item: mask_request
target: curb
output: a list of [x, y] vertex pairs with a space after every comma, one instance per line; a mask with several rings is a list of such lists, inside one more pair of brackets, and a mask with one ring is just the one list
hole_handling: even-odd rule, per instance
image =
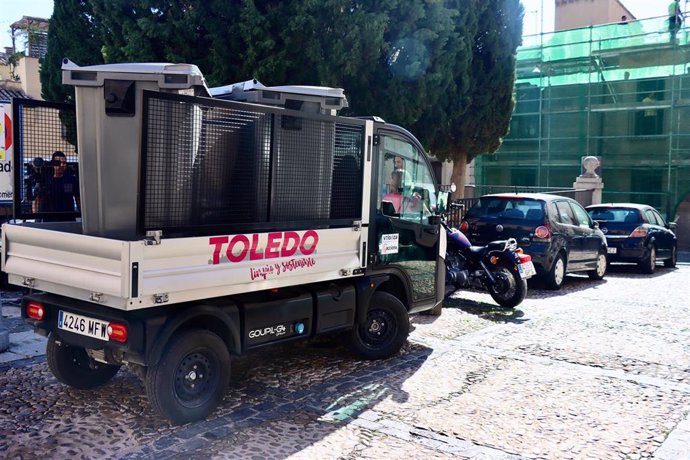
[[4, 324], [3, 316], [0, 314], [0, 353], [5, 352], [9, 348], [10, 342], [9, 335], [9, 331]]
[[8, 334], [8, 348], [4, 352], [0, 353], [0, 364], [40, 356], [45, 354], [46, 344], [47, 339], [34, 333], [33, 331], [23, 331], [25, 332], [13, 333]]

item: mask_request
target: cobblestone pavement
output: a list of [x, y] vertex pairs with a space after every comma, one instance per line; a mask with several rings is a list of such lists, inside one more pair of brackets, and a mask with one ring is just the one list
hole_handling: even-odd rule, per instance
[[[504, 459], [539, 458], [557, 459], [690, 458], [690, 300], [690, 264], [674, 269], [660, 269], [652, 276], [639, 275], [634, 266], [614, 266], [605, 280], [594, 282], [585, 277], [569, 276], [563, 290], [551, 293], [531, 284], [527, 299], [515, 310], [499, 310], [484, 292], [462, 292], [447, 302], [442, 317], [416, 316], [409, 342], [398, 356], [379, 362], [355, 361], [339, 344], [339, 337], [328, 337], [305, 343], [268, 349], [233, 361], [232, 382], [221, 407], [206, 421], [176, 427], [152, 413], [140, 380], [124, 368], [109, 385], [92, 391], [77, 391], [59, 384], [48, 371], [44, 356], [0, 365], [0, 458], [187, 458], [406, 459], [449, 458]], [[21, 325], [12, 322], [11, 327], [21, 331]]]

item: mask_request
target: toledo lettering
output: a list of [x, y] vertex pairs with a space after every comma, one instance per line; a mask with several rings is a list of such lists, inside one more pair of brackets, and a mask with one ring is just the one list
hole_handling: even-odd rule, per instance
[[[209, 244], [214, 247], [211, 262], [215, 266], [221, 262], [238, 263], [248, 260], [253, 261], [291, 257], [295, 255], [308, 256], [315, 252], [319, 239], [318, 233], [313, 230], [308, 230], [301, 235], [295, 231], [277, 232], [262, 234], [240, 234], [232, 236], [209, 237]], [[222, 254], [226, 257], [227, 261], [222, 259]]]

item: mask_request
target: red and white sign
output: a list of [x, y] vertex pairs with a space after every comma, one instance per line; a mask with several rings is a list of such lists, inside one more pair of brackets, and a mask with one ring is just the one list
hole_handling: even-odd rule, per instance
[[316, 252], [319, 240], [319, 235], [314, 229], [301, 232], [291, 231], [256, 234], [243, 234], [209, 237], [209, 244], [213, 249], [209, 263], [213, 265], [227, 263], [234, 264], [249, 261], [264, 261], [264, 264], [255, 265], [249, 268], [251, 280], [274, 278], [284, 273], [312, 267], [316, 265], [316, 259], [311, 255]]
[[11, 202], [13, 195], [13, 181], [12, 158], [13, 147], [12, 134], [11, 104], [0, 103], [0, 202]]

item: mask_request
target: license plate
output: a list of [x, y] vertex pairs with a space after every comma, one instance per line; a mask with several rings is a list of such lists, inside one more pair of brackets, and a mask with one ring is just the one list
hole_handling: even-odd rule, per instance
[[520, 264], [518, 264], [518, 268], [520, 275], [522, 279], [526, 279], [536, 275], [536, 271], [534, 266], [532, 262], [528, 261]]
[[109, 340], [107, 332], [108, 322], [67, 312], [60, 310], [58, 316], [58, 328], [63, 330], [105, 341]]
[[615, 247], [608, 247], [607, 250], [608, 254], [616, 254], [617, 252], [617, 248]]

